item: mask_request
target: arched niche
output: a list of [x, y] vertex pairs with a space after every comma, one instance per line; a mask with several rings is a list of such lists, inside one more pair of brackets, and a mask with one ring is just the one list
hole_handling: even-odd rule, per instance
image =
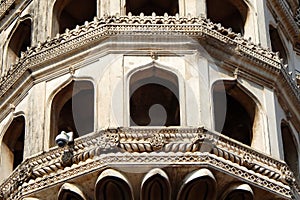
[[64, 33], [67, 28], [69, 29], [73, 29], [78, 25], [83, 25], [85, 21], [92, 21], [93, 19], [97, 14], [97, 0], [57, 0], [54, 5], [53, 9], [53, 13], [52, 34], [53, 36], [58, 33]]
[[11, 65], [16, 63], [17, 59], [21, 57], [21, 52], [24, 52], [28, 49], [26, 48], [31, 46], [32, 22], [30, 18], [28, 17], [19, 22], [17, 26], [14, 30], [9, 40], [7, 51], [6, 59], [6, 63], [7, 67], [10, 67]]
[[176, 75], [169, 71], [154, 66], [149, 68], [139, 70], [133, 74], [130, 78], [129, 85], [130, 103], [130, 126], [180, 126], [180, 115], [179, 92], [178, 79]]
[[248, 14], [249, 9], [246, 3], [242, 0], [206, 0], [207, 12], [207, 18], [209, 18], [212, 22], [216, 23], [220, 23], [226, 28], [232, 28], [233, 32], [244, 34], [244, 29]]
[[271, 47], [273, 52], [279, 52], [279, 56], [283, 59], [284, 64], [288, 64], [288, 56], [285, 49], [284, 44], [279, 34], [277, 29], [271, 25], [269, 27], [269, 34], [271, 43]]
[[95, 199], [98, 200], [117, 200], [115, 199], [122, 200], [133, 200], [133, 195], [131, 187], [129, 182], [126, 177], [119, 172], [115, 170], [111, 169], [107, 169], [102, 172], [98, 178], [96, 182], [95, 189]]
[[287, 164], [293, 172], [298, 179], [299, 179], [299, 163], [298, 148], [295, 141], [295, 138], [291, 130], [291, 129], [286, 121], [282, 121], [281, 124], [281, 133], [283, 145], [284, 159]]
[[24, 150], [25, 132], [25, 120], [24, 116], [19, 116], [14, 118], [5, 132], [1, 143], [1, 172], [2, 176], [7, 177], [8, 177], [11, 172], [20, 164], [22, 163], [23, 159]]
[[67, 132], [72, 131], [74, 134], [74, 138], [76, 138], [92, 132], [94, 131], [94, 87], [92, 82], [83, 80], [73, 80], [68, 84], [60, 89], [55, 95], [52, 101], [51, 106], [50, 145], [50, 146], [54, 146], [55, 142], [55, 138], [62, 130]]
[[210, 170], [206, 169], [199, 169], [199, 170], [192, 172], [188, 174], [183, 183], [183, 184], [180, 189], [177, 198], [177, 200], [215, 200], [217, 191], [216, 190], [216, 180], [214, 176]]
[[171, 188], [168, 176], [163, 170], [159, 169], [154, 169], [149, 172], [146, 175], [143, 180], [141, 187], [141, 200], [170, 200], [171, 198]]
[[61, 187], [58, 194], [58, 200], [86, 200], [86, 198], [85, 196], [79, 187], [73, 184], [67, 183], [66, 183], [61, 186]]
[[240, 142], [250, 146], [252, 142], [253, 135], [254, 129], [255, 131], [256, 122], [259, 118], [257, 115], [258, 108], [256, 103], [250, 95], [248, 91], [235, 81], [220, 80], [214, 83], [212, 88], [213, 90], [214, 119], [215, 119], [215, 130], [227, 136]]
[[126, 11], [127, 15], [130, 11], [133, 15], [140, 15], [140, 13], [144, 13], [146, 15], [151, 15], [154, 11], [156, 15], [163, 16], [165, 12], [169, 15], [174, 15], [177, 13], [179, 13], [179, 9], [178, 0], [126, 0]]
[[223, 193], [221, 200], [254, 200], [254, 193], [251, 188], [248, 184], [235, 184], [231, 186]]

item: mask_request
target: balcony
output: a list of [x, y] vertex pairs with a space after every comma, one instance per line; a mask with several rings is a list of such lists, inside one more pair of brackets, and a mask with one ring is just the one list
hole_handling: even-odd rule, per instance
[[56, 191], [62, 183], [69, 182], [81, 183], [87, 181], [87, 185], [92, 184], [88, 187], [94, 187], [98, 173], [105, 169], [114, 169], [124, 174], [132, 182], [139, 182], [145, 173], [155, 168], [160, 168], [167, 172], [174, 182], [181, 183], [185, 175], [199, 169], [209, 170], [217, 179], [217, 192], [219, 196], [227, 185], [236, 182], [248, 183], [255, 192], [257, 199], [273, 199], [277, 198], [290, 199], [292, 195], [299, 195], [299, 189], [292, 172], [288, 168], [285, 163], [255, 150], [248, 146], [235, 141], [223, 135], [208, 130], [202, 127], [198, 128], [150, 128], [121, 128], [104, 130], [81, 137], [74, 141], [74, 145], [62, 148], [55, 147], [46, 152], [31, 157], [25, 160], [0, 187], [1, 197], [5, 199], [15, 199], [32, 196], [41, 197], [51, 190]]

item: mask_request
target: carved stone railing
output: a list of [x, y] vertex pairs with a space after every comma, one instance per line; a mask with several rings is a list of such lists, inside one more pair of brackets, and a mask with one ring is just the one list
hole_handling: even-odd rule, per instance
[[295, 17], [295, 20], [297, 24], [299, 27], [300, 29], [300, 6], [297, 10]]
[[170, 16], [155, 16], [155, 14], [151, 16], [131, 16], [130, 14], [127, 16], [106, 16], [100, 19], [96, 18], [91, 22], [87, 22], [82, 26], [78, 26], [72, 30], [66, 30], [66, 33], [57, 35], [57, 36], [42, 43], [39, 42], [37, 46], [31, 47], [22, 55], [17, 64], [11, 66], [7, 73], [0, 77], [0, 98], [19, 80], [23, 79], [31, 73], [35, 68], [45, 66], [56, 61], [60, 61], [68, 56], [81, 51], [86, 47], [98, 44], [104, 39], [111, 36], [119, 35], [138, 36], [138, 35], [145, 36], [157, 35], [166, 36], [187, 36], [198, 39], [205, 38], [213, 38], [226, 47], [236, 49], [232, 54], [240, 53], [244, 57], [256, 63], [256, 65], [268, 71], [276, 74], [274, 77], [280, 76], [287, 79], [288, 85], [282, 88], [292, 90], [298, 102], [300, 101], [300, 91], [296, 89], [296, 82], [291, 80], [288, 73], [286, 76], [282, 61], [277, 54], [270, 51], [270, 50], [254, 44], [250, 41], [243, 38], [238, 34], [232, 32], [231, 29], [226, 29], [219, 24], [215, 24], [204, 18], [187, 16], [188, 17]]
[[4, 16], [11, 6], [14, 4], [15, 0], [1, 0], [0, 3], [0, 19]]
[[75, 52], [86, 46], [95, 44], [107, 37], [117, 35], [177, 35], [181, 35], [193, 37], [211, 37], [219, 40], [225, 44], [235, 45], [238, 49], [249, 57], [262, 63], [262, 67], [266, 65], [272, 70], [272, 68], [280, 69], [282, 64], [277, 54], [274, 53], [269, 50], [253, 44], [252, 42], [244, 39], [238, 34], [233, 33], [230, 29], [226, 29], [219, 24], [215, 24], [204, 18], [198, 17], [192, 17], [166, 16], [162, 17], [156, 16], [130, 16], [118, 16], [104, 17], [100, 19], [96, 18], [91, 22], [79, 27], [78, 25], [74, 30], [67, 30], [66, 33], [59, 35], [52, 39], [48, 38], [44, 43], [39, 42], [37, 46], [31, 47], [24, 53], [23, 52], [17, 64], [11, 66], [7, 71], [0, 79], [0, 97], [4, 95], [9, 88], [24, 74], [26, 70], [40, 66], [56, 59], [61, 59], [65, 56]]
[[277, 16], [276, 16], [278, 19], [289, 32], [290, 33], [294, 41], [292, 42], [295, 43], [300, 39], [299, 33], [300, 35], [300, 31], [298, 26], [295, 20], [295, 16], [293, 12], [291, 10], [286, 1], [282, 0], [268, 0], [268, 1], [275, 12], [276, 12]]
[[275, 159], [238, 142], [234, 141], [227, 137], [217, 133], [209, 131], [203, 128], [147, 128], [143, 129], [137, 128], [122, 128], [105, 130], [77, 139], [72, 147], [54, 148], [49, 151], [25, 160], [0, 187], [0, 197], [7, 200], [14, 199], [20, 199], [26, 195], [30, 195], [37, 191], [66, 181], [71, 179], [105, 167], [120, 165], [133, 164], [141, 164], [148, 165], [160, 163], [165, 166], [171, 164], [193, 164], [201, 166], [209, 166], [232, 175], [238, 179], [250, 182], [254, 185], [286, 198], [291, 198], [292, 193], [291, 190], [299, 192], [298, 186], [294, 178], [292, 173], [284, 162]]

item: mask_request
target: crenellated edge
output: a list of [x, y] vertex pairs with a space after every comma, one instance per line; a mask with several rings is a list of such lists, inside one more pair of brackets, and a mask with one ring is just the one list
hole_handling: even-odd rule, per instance
[[[291, 190], [288, 185], [299, 193], [299, 188], [293, 174], [284, 162], [275, 159], [260, 152], [254, 150], [225, 136], [200, 127], [201, 128], [149, 128], [145, 129], [135, 128], [121, 128], [104, 130], [94, 134], [90, 134], [75, 141], [75, 144], [69, 148], [53, 148], [48, 152], [29, 158], [22, 163], [13, 173], [0, 187], [0, 197], [7, 199], [18, 199], [23, 195], [30, 194], [39, 189], [44, 188], [101, 168], [105, 166], [123, 164], [149, 164], [158, 162], [165, 165], [176, 162], [178, 164], [196, 164], [200, 166], [206, 164], [247, 181], [253, 182], [261, 187], [279, 194], [286, 197], [290, 197]], [[65, 154], [72, 162], [64, 162]]]

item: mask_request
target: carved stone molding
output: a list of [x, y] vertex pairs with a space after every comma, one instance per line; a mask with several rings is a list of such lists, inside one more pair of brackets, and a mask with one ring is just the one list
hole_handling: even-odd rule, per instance
[[[243, 38], [238, 34], [233, 33], [230, 29], [226, 29], [219, 24], [215, 24], [204, 18], [187, 16], [186, 17], [174, 16], [156, 16], [155, 14], [151, 16], [129, 16], [105, 16], [102, 18], [95, 18], [92, 22], [86, 23], [82, 26], [78, 26], [72, 30], [68, 30], [63, 34], [59, 34], [54, 38], [49, 38], [44, 42], [39, 42], [37, 46], [31, 47], [22, 55], [18, 63], [12, 66], [0, 79], [0, 96], [9, 95], [8, 91], [13, 85], [20, 84], [29, 77], [32, 71], [47, 65], [52, 62], [66, 58], [73, 54], [81, 52], [84, 49], [100, 43], [106, 38], [117, 35], [120, 36], [150, 36], [154, 35], [161, 36], [186, 36], [205, 41], [213, 40], [218, 43], [218, 46], [222, 45], [230, 50], [223, 49], [239, 57], [258, 68], [255, 73], [261, 73], [258, 77], [265, 77], [264, 73], [270, 73], [273, 78], [268, 77], [275, 85], [279, 83], [276, 79], [282, 81], [284, 85], [280, 90], [286, 90], [290, 99], [292, 99], [293, 104], [299, 104], [300, 100], [300, 92], [297, 87], [296, 82], [287, 71], [277, 53], [271, 52], [270, 50], [254, 44], [250, 41]], [[243, 66], [240, 66], [242, 71]]]
[[287, 4], [288, 3], [284, 0], [269, 0], [270, 4], [272, 8], [275, 12], [276, 13], [279, 20], [282, 24], [288, 31], [288, 33], [290, 33], [293, 40], [293, 44], [295, 45], [300, 39], [300, 31], [296, 21], [295, 20], [294, 15], [292, 11]]
[[226, 29], [219, 25], [215, 24], [204, 18], [198, 17], [191, 17], [167, 16], [163, 17], [155, 16], [132, 16], [106, 16], [100, 19], [96, 18], [91, 22], [79, 27], [79, 26], [72, 30], [66, 30], [66, 33], [59, 35], [52, 39], [48, 38], [48, 40], [42, 43], [39, 42], [37, 46], [31, 47], [24, 53], [22, 53], [20, 60], [7, 71], [7, 73], [0, 78], [0, 96], [3, 96], [9, 87], [28, 69], [32, 69], [43, 64], [47, 63], [52, 60], [58, 59], [77, 51], [88, 45], [95, 44], [105, 38], [110, 36], [119, 35], [175, 35], [179, 36], [182, 35], [194, 37], [201, 37], [205, 36], [212, 37], [226, 44], [232, 43], [238, 47], [238, 50], [243, 52], [253, 59], [257, 59], [266, 64], [271, 68], [274, 67], [280, 69], [281, 65], [278, 55], [268, 50], [254, 44], [244, 39], [238, 34], [233, 33], [230, 29]]
[[37, 190], [57, 184], [100, 168], [106, 166], [122, 164], [145, 164], [149, 165], [159, 162], [161, 165], [190, 163], [196, 164], [200, 166], [207, 165], [233, 175], [254, 183], [261, 187], [287, 197], [290, 193], [290, 187], [299, 192], [298, 186], [292, 173], [284, 162], [279, 161], [256, 151], [245, 145], [240, 144], [217, 133], [209, 131], [203, 128], [169, 128], [159, 129], [119, 128], [115, 129], [104, 130], [81, 138], [74, 142], [73, 153], [71, 156], [72, 162], [71, 166], [65, 166], [61, 157], [68, 148], [55, 148], [47, 152], [28, 159], [20, 165], [16, 171], [0, 186], [0, 194], [7, 199], [17, 199], [23, 195], [32, 193]]
[[15, 2], [15, 0], [1, 0], [0, 5], [0, 20], [6, 13]]

